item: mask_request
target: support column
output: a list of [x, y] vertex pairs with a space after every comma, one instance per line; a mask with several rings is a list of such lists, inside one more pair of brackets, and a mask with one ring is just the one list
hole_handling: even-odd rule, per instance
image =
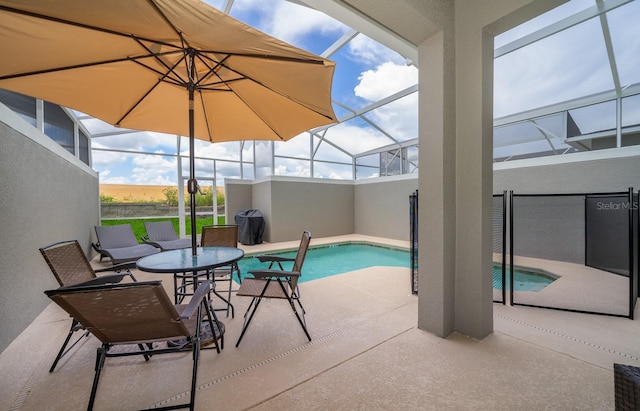
[[491, 225], [492, 163], [492, 39], [484, 40], [482, 28], [469, 10], [478, 9], [478, 5], [467, 1], [457, 1], [453, 19], [446, 21], [441, 32], [429, 38], [419, 47], [420, 77], [420, 184], [419, 305], [418, 326], [439, 336], [445, 337], [455, 331], [480, 339], [493, 332], [493, 310], [491, 281], [492, 233]]
[[[567, 1], [563, 0], [456, 0], [452, 2], [442, 1], [421, 2], [425, 16], [433, 17], [441, 31], [429, 37], [419, 47], [420, 82], [419, 119], [420, 168], [419, 173], [419, 290], [418, 327], [443, 337], [455, 331], [480, 339], [493, 332], [492, 273], [492, 196], [493, 174], [492, 163], [493, 141], [493, 36]], [[448, 9], [453, 3], [455, 10]]]
[[468, 24], [465, 28], [466, 19], [474, 20], [473, 9], [468, 1], [462, 2], [465, 7], [456, 7], [456, 31], [456, 207], [456, 267], [455, 330], [478, 339], [483, 338], [493, 332], [492, 257], [493, 125], [493, 38], [485, 32], [481, 26]]
[[453, 62], [453, 52], [445, 47], [445, 35], [442, 31], [426, 41], [419, 47], [420, 65], [419, 82], [420, 86], [419, 101], [419, 165], [419, 284], [418, 296], [419, 300], [418, 327], [444, 338], [455, 330], [455, 230], [456, 208], [455, 190], [456, 182], [455, 155], [455, 86], [453, 70], [447, 70], [447, 62]]

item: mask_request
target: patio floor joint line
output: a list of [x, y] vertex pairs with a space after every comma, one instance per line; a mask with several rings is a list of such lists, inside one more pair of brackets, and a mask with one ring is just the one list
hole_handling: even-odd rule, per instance
[[[226, 375], [220, 377], [209, 382], [200, 385], [196, 388], [198, 391], [206, 389], [245, 373], [251, 371], [268, 364], [302, 350], [319, 343], [343, 334], [360, 327], [368, 321], [362, 321], [353, 325], [323, 336], [313, 340], [300, 346], [296, 347], [272, 357], [250, 365]], [[189, 394], [185, 391], [155, 404], [149, 408], [157, 408], [168, 404]]]
[[521, 320], [516, 320], [499, 314], [495, 314], [495, 317], [510, 321], [517, 324], [540, 331], [571, 341], [614, 354], [619, 356], [638, 361], [640, 361], [640, 358], [636, 356], [620, 352], [614, 349], [609, 348], [601, 345], [596, 344], [574, 337], [555, 331], [527, 323]]

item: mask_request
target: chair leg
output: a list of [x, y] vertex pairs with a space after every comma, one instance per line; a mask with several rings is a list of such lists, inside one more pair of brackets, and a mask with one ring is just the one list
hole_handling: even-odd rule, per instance
[[108, 348], [103, 346], [97, 349], [97, 353], [95, 369], [95, 374], [93, 383], [89, 402], [87, 410], [92, 411], [94, 403], [96, 394], [101, 372], [104, 366], [105, 361], [106, 357], [106, 353]]
[[73, 318], [72, 323], [66, 338], [59, 351], [54, 361], [49, 370], [49, 372], [53, 372], [58, 363], [61, 358], [65, 355], [83, 338], [88, 336], [90, 332], [86, 331], [81, 336], [70, 346], [65, 351], [65, 349], [71, 338], [74, 333], [82, 328], [79, 328], [79, 323]]
[[[146, 343], [146, 349], [144, 344], [138, 344], [140, 351], [147, 351], [147, 348], [149, 351], [153, 350], [153, 344], [151, 343]], [[146, 362], [148, 362], [152, 356], [152, 354], [143, 354], [143, 356]]]
[[289, 301], [292, 309], [297, 319], [309, 341], [311, 341], [311, 338], [306, 327], [306, 321], [304, 317], [305, 313], [304, 309], [298, 300], [298, 303], [300, 306], [302, 312], [301, 315], [299, 314], [295, 308], [295, 305], [292, 298]]
[[241, 284], [242, 282], [241, 271], [240, 273], [239, 267], [236, 262], [235, 266], [235, 270], [238, 278], [238, 284]]
[[[262, 298], [261, 297], [254, 297], [251, 302], [245, 313], [244, 318], [243, 326], [239, 337], [236, 343], [236, 348], [238, 347], [251, 321], [260, 303]], [[253, 309], [248, 318], [247, 315], [253, 305]], [[264, 290], [263, 293], [264, 295]]]
[[[233, 271], [231, 271], [229, 275], [229, 285], [227, 295], [228, 302], [229, 301], [231, 300], [231, 295], [233, 283]], [[234, 318], [234, 309], [233, 305], [229, 304], [227, 308], [227, 318], [229, 314], [229, 309], [231, 309], [232, 318]]]
[[[214, 279], [214, 284], [213, 293], [227, 305], [226, 311], [227, 315], [228, 318], [230, 309], [232, 316], [233, 319], [235, 315], [234, 308], [230, 301], [231, 297], [231, 288], [232, 282], [231, 278], [232, 274], [231, 272], [229, 280], [219, 280], [215, 281]], [[227, 298], [224, 297], [216, 291], [215, 287], [215, 283], [219, 281], [229, 281], [229, 285], [228, 296]]]
[[[191, 390], [190, 395], [189, 410], [193, 411], [195, 407], [196, 384], [199, 359], [201, 344], [201, 334], [200, 332], [203, 315], [202, 310], [203, 305], [208, 314], [210, 313], [209, 305], [205, 300], [198, 310], [198, 317], [195, 341], [192, 341], [191, 348], [192, 346], [192, 361], [193, 359], [192, 373]], [[215, 329], [212, 328], [214, 342], [216, 341], [215, 334]], [[208, 320], [211, 324], [211, 316], [207, 315]]]
[[[265, 283], [265, 285], [259, 296], [253, 298], [244, 314], [244, 320], [242, 329], [239, 337], [236, 343], [236, 348], [238, 347], [257, 309], [272, 280], [270, 277]], [[248, 318], [247, 315], [253, 306], [253, 309]]]
[[201, 342], [200, 338], [197, 338], [197, 341], [192, 344], [193, 356], [192, 380], [191, 383], [191, 390], [189, 406], [189, 410], [193, 411], [195, 407], [195, 399], [196, 391], [197, 387], [196, 387], [199, 358], [200, 350], [200, 342]]
[[[306, 320], [304, 319], [305, 311], [300, 302], [299, 299], [293, 297], [293, 294], [291, 295], [288, 294], [283, 283], [279, 280], [278, 282], [283, 292], [287, 297], [287, 299], [297, 319], [305, 334], [309, 341], [311, 341], [311, 338], [306, 327]], [[302, 317], [295, 308], [294, 299], [297, 301], [300, 306], [301, 310]]]

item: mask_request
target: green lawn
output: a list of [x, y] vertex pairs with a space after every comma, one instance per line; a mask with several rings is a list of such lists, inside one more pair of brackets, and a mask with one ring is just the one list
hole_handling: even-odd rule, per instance
[[[143, 224], [145, 221], [149, 222], [164, 221], [171, 220], [177, 234], [179, 231], [179, 218], [165, 218], [159, 217], [161, 218], [127, 219], [114, 219], [102, 220], [101, 223], [104, 226], [108, 226], [124, 224], [131, 224], [134, 233], [139, 242], [142, 243], [142, 237], [146, 236], [146, 231]], [[203, 226], [209, 226], [213, 225], [213, 216], [209, 216], [207, 217], [198, 217], [196, 220], [196, 232], [201, 233]], [[186, 234], [191, 235], [191, 229], [190, 218], [185, 218], [186, 230]], [[218, 225], [225, 224], [225, 220], [224, 216], [218, 216]]]

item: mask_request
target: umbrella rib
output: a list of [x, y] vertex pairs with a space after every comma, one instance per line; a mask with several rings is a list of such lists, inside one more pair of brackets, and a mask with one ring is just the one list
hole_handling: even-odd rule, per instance
[[173, 29], [180, 38], [183, 45], [185, 44], [185, 40], [183, 36], [181, 31], [178, 30], [172, 22], [165, 14], [163, 11], [157, 4], [154, 0], [148, 0], [148, 2], [171, 28]]
[[[133, 57], [129, 56], [121, 58], [107, 60], [101, 61], [97, 61], [53, 68], [33, 71], [8, 75], [4, 76], [0, 76], [0, 80], [5, 80], [9, 79], [27, 77], [42, 74], [54, 73], [55, 72], [75, 69], [95, 66], [130, 61], [138, 62], [137, 60], [145, 58], [154, 57], [154, 56], [143, 55]], [[169, 51], [171, 52], [157, 53], [155, 55], [167, 55], [176, 53], [176, 51]]]
[[[123, 37], [140, 39], [149, 42], [171, 47], [176, 47], [170, 43], [138, 36], [132, 34], [90, 25], [73, 21], [51, 16], [41, 14], [6, 6], [0, 5], [0, 9], [8, 12], [50, 21], [58, 23], [77, 27]], [[173, 25], [170, 26], [175, 29]]]
[[[174, 68], [180, 64], [180, 62], [184, 60], [184, 57], [176, 62], [176, 64], [172, 67], [167, 67], [169, 71], [168, 73], [162, 73], [158, 72], [161, 76], [155, 84], [145, 92], [143, 96], [130, 107], [124, 114], [115, 124], [118, 127], [123, 120], [152, 92], [158, 85], [162, 83], [169, 74], [174, 72]], [[139, 62], [135, 61], [140, 64], [144, 67], [148, 67]], [[158, 71], [151, 69], [156, 72]]]
[[272, 55], [253, 53], [239, 53], [223, 51], [209, 50], [200, 49], [199, 52], [202, 54], [224, 54], [228, 56], [224, 59], [231, 57], [245, 57], [258, 59], [282, 61], [287, 62], [302, 63], [314, 65], [324, 65], [327, 61], [323, 59], [304, 58], [276, 55]]
[[[148, 70], [153, 72], [157, 74], [162, 77], [159, 79], [159, 83], [163, 81], [179, 86], [185, 86], [186, 82], [180, 78], [180, 76], [170, 67], [166, 67], [168, 71], [165, 73], [147, 65], [142, 62], [135, 60], [131, 61], [135, 63]], [[174, 74], [179, 78], [174, 78], [169, 75]]]
[[[209, 141], [213, 143], [213, 137], [211, 131], [209, 119], [208, 112], [205, 108], [203, 111], [204, 115], [204, 119], [206, 126]], [[198, 89], [198, 93], [200, 97], [201, 104], [204, 109], [205, 105], [204, 99], [202, 93]]]
[[[216, 73], [216, 69], [220, 67], [225, 67], [224, 62], [230, 57], [228, 55], [219, 61], [214, 60], [198, 52], [197, 56], [198, 60], [202, 62], [203, 65], [210, 69], [200, 77], [198, 79], [196, 83], [196, 88], [205, 88], [209, 86], [220, 84], [226, 84], [224, 80]], [[214, 76], [220, 80], [219, 82], [209, 83], [203, 83], [201, 82], [212, 76]], [[214, 63], [211, 65], [207, 63]], [[219, 91], [225, 91], [224, 89]]]
[[134, 60], [135, 62], [152, 71], [162, 76], [167, 77], [170, 73], [175, 74], [175, 78], [169, 77], [176, 85], [183, 85], [187, 82], [174, 70], [177, 65], [185, 59], [184, 52], [181, 48], [171, 53], [179, 53], [183, 55], [181, 59], [171, 68], [164, 60], [158, 57], [166, 55], [169, 53], [155, 53], [150, 49], [142, 42], [138, 41], [139, 45], [148, 51], [153, 58], [160, 64], [165, 67], [168, 71], [166, 74], [145, 64]]

